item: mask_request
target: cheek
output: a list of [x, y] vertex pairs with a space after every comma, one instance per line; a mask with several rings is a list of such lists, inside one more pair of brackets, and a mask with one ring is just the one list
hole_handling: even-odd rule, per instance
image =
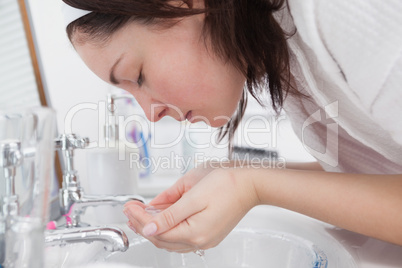
[[153, 61], [151, 73], [149, 77], [149, 85], [163, 102], [169, 102], [176, 105], [185, 104], [193, 104], [202, 100], [200, 98], [207, 94], [209, 94], [213, 91], [207, 83], [205, 78], [206, 74], [203, 70], [203, 65], [198, 63], [190, 57], [186, 57], [183, 53], [171, 53], [157, 60]]
[[151, 70], [151, 73], [146, 75], [149, 77], [149, 86], [152, 90], [155, 98], [162, 102], [178, 106], [181, 109], [188, 109], [197, 110], [200, 114], [198, 115], [207, 117], [211, 125], [222, 125], [226, 123], [227, 119], [216, 119], [217, 116], [230, 117], [235, 111], [243, 89], [245, 78], [233, 67], [228, 66], [218, 60], [214, 59], [199, 47], [196, 49], [183, 46], [170, 47], [166, 46], [162, 53], [158, 52], [153, 53], [152, 60], [148, 61], [147, 69]]

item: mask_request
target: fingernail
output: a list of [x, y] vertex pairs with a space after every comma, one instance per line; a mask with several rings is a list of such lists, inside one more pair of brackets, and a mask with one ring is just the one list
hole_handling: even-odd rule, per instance
[[146, 225], [145, 226], [143, 229], [143, 234], [146, 236], [151, 236], [155, 234], [157, 230], [157, 227], [155, 223], [150, 223]]

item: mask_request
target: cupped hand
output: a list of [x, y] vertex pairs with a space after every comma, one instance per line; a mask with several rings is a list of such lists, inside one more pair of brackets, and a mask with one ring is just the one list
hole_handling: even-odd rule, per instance
[[236, 169], [196, 170], [191, 171], [177, 181], [177, 183], [156, 197], [149, 205], [166, 209], [155, 215], [151, 215], [144, 210], [148, 206], [135, 201], [127, 203], [124, 210], [129, 219], [129, 223], [134, 230], [148, 239], [158, 247], [177, 252], [187, 252], [214, 247], [222, 241], [250, 209], [258, 203], [258, 199], [252, 181]]

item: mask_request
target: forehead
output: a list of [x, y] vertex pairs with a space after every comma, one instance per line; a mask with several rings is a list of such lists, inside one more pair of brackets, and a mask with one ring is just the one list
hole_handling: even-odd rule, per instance
[[106, 40], [99, 40], [98, 42], [93, 39], [88, 41], [82, 42], [87, 37], [81, 37], [82, 33], [77, 32], [75, 40], [79, 41], [73, 41], [73, 44], [78, 54], [90, 70], [93, 72], [103, 80], [109, 83], [110, 70], [114, 64], [125, 52], [125, 48], [124, 44], [116, 45], [118, 43], [118, 39], [116, 43], [116, 36], [112, 36]]
[[132, 62], [138, 62], [146, 52], [159, 50], [161, 46], [166, 46], [166, 38], [162, 36], [168, 36], [165, 31], [159, 31], [158, 28], [147, 26], [137, 23], [129, 23], [111, 35], [101, 38], [88, 38], [88, 35], [77, 30], [73, 37], [72, 42], [78, 54], [89, 68], [104, 81], [110, 82], [110, 71], [114, 64], [125, 55], [124, 60], [135, 60]]
[[125, 24], [122, 24], [117, 27], [108, 27], [107, 21], [105, 24], [94, 25], [90, 25], [78, 26], [74, 28], [69, 36], [71, 41], [74, 46], [80, 45], [81, 46], [87, 43], [91, 43], [92, 45], [101, 47], [106, 45], [113, 36], [118, 33], [121, 29], [125, 27]]
[[146, 18], [148, 19], [133, 17], [128, 18], [124, 16], [119, 17], [114, 16], [109, 18], [104, 19], [100, 19], [92, 23], [84, 25], [78, 25], [70, 29], [67, 29], [68, 33], [70, 39], [73, 44], [78, 44], [82, 45], [84, 43], [91, 42], [94, 44], [101, 46], [106, 44], [110, 38], [111, 38], [117, 33], [128, 27], [135, 26], [141, 28], [145, 28], [150, 31], [155, 31], [160, 33], [162, 31], [170, 28], [177, 24], [181, 19], [164, 19]]

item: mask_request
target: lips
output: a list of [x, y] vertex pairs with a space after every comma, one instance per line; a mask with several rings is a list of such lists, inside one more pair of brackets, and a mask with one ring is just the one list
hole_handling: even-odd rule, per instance
[[192, 116], [192, 111], [190, 111], [192, 110], [188, 111], [185, 117], [186, 120], [190, 122], [191, 122]]
[[158, 118], [161, 118], [165, 116], [167, 112], [167, 110], [165, 109], [158, 114]]

